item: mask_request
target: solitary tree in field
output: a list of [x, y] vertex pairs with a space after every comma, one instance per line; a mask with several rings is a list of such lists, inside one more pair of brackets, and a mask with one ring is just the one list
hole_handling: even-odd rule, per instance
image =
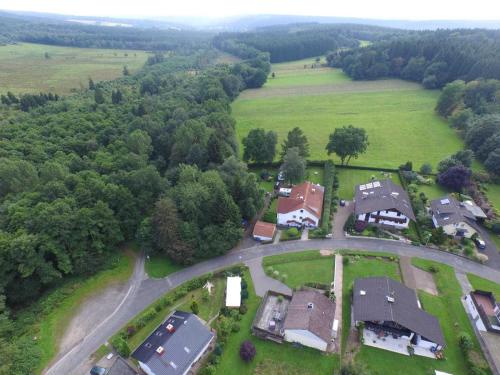
[[91, 79], [93, 78], [89, 78], [88, 85], [89, 90], [94, 90], [95, 88], [95, 84], [93, 80]]
[[304, 158], [300, 156], [299, 148], [295, 147], [291, 147], [288, 151], [284, 158], [282, 169], [286, 177], [286, 179], [293, 183], [299, 182], [304, 178], [306, 169], [306, 162]]
[[341, 165], [348, 164], [352, 157], [356, 158], [361, 154], [365, 152], [369, 144], [367, 135], [365, 129], [361, 128], [357, 128], [350, 125], [335, 129], [334, 133], [330, 134], [328, 143], [325, 149], [328, 151], [328, 155], [335, 153], [341, 160]]
[[129, 70], [128, 70], [127, 66], [124, 66], [123, 69], [123, 75], [125, 76], [129, 76], [130, 74]]
[[282, 145], [281, 158], [283, 159], [287, 153], [290, 148], [297, 147], [299, 150], [299, 155], [305, 158], [309, 156], [309, 147], [307, 137], [303, 133], [302, 129], [296, 127], [288, 132], [287, 138], [284, 141]]
[[256, 353], [256, 349], [254, 345], [251, 341], [247, 340], [242, 343], [240, 347], [240, 356], [245, 362], [249, 362], [255, 357]]

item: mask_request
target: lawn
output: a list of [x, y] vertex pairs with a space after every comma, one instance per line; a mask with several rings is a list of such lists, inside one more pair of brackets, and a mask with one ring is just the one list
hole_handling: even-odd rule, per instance
[[474, 290], [492, 291], [496, 299], [500, 301], [500, 284], [491, 281], [480, 277], [473, 274], [468, 273], [467, 276]]
[[442, 186], [438, 184], [433, 184], [435, 185], [418, 185], [418, 193], [423, 192], [429, 200], [429, 201], [432, 200], [440, 198], [448, 194], [450, 192]]
[[398, 260], [392, 261], [386, 258], [369, 256], [371, 257], [355, 255], [353, 256], [348, 256], [350, 260], [348, 264], [343, 266], [343, 287], [342, 296], [343, 300], [342, 323], [342, 350], [345, 350], [350, 327], [351, 317], [351, 306], [349, 302], [351, 298], [351, 293], [354, 281], [357, 278], [380, 276], [387, 276], [396, 280], [401, 281], [401, 279]]
[[[39, 303], [49, 306], [55, 303], [55, 307], [45, 315], [42, 314], [34, 330], [31, 334], [38, 337], [38, 348], [41, 354], [40, 361], [36, 373], [40, 373], [54, 357], [57, 353], [58, 347], [58, 342], [72, 318], [78, 309], [85, 300], [93, 295], [98, 293], [114, 283], [120, 283], [124, 282], [131, 276], [135, 259], [131, 251], [127, 251], [126, 255], [121, 253], [111, 257], [110, 263], [110, 267], [88, 278], [80, 280], [69, 281], [64, 285], [57, 289], [54, 293], [60, 293], [64, 298], [57, 302], [57, 296], [54, 302], [48, 303], [42, 299]], [[50, 293], [47, 298], [52, 299]]]
[[[269, 192], [274, 192], [274, 185], [276, 182], [276, 177], [278, 173], [278, 168], [251, 168], [250, 171], [256, 174], [258, 181], [259, 185], [264, 191]], [[324, 167], [313, 167], [311, 166], [306, 168], [306, 175], [304, 179], [305, 180], [318, 184], [323, 184], [324, 174]], [[267, 181], [263, 180], [260, 176], [262, 171], [266, 171], [270, 174], [272, 178]]]
[[179, 265], [173, 262], [167, 257], [165, 255], [153, 254], [145, 261], [145, 270], [149, 277], [154, 278], [163, 278], [183, 268]]
[[285, 258], [281, 255], [266, 257], [263, 260], [263, 264], [266, 268], [271, 266], [274, 271], [278, 271], [280, 276], [287, 275], [283, 282], [292, 289], [302, 286], [308, 282], [319, 283], [329, 285], [333, 280], [334, 267], [333, 256], [323, 256], [316, 250], [289, 254]]
[[[247, 270], [244, 276], [248, 283], [249, 298], [246, 303], [248, 310], [240, 322], [241, 330], [230, 335], [224, 348], [220, 363], [217, 367], [217, 374], [261, 375], [288, 374], [312, 375], [321, 374], [330, 374], [339, 367], [339, 357], [335, 355], [325, 355], [315, 350], [307, 348], [295, 348], [288, 344], [280, 344], [260, 339], [251, 335], [250, 329], [256, 312], [260, 303], [260, 298], [256, 296], [250, 275]], [[256, 348], [256, 357], [249, 363], [243, 362], [239, 356], [239, 347], [244, 340], [249, 340], [253, 342]]]
[[[351, 162], [354, 165], [396, 168], [410, 158], [416, 166], [428, 162], [435, 167], [440, 160], [463, 148], [463, 143], [454, 131], [433, 111], [440, 92], [433, 90], [426, 90], [412, 83], [395, 80], [361, 81], [351, 82], [348, 77], [338, 70], [327, 68], [303, 69], [303, 62], [297, 63], [276, 64], [277, 78], [269, 80], [263, 88], [245, 91], [233, 104], [233, 114], [237, 123], [236, 128], [240, 141], [251, 129], [260, 127], [278, 132], [279, 144], [285, 138], [288, 131], [297, 126], [303, 129], [310, 143], [310, 160], [323, 160], [328, 157], [325, 149], [329, 135], [335, 128], [350, 124], [366, 129], [370, 143], [367, 152]], [[335, 157], [335, 162], [340, 161]]]
[[[4, 93], [9, 90], [15, 93], [38, 92], [51, 92], [61, 94], [68, 94], [74, 89], [87, 88], [89, 76], [95, 81], [110, 80], [122, 75], [123, 66], [127, 66], [131, 74], [143, 66], [147, 58], [147, 53], [142, 51], [81, 48], [52, 46], [24, 43], [15, 45], [0, 46], [0, 93]], [[46, 52], [49, 58], [44, 57]]]
[[500, 184], [488, 184], [487, 186], [487, 190], [486, 194], [489, 201], [492, 203], [496, 210], [500, 211]]
[[[407, 373], [421, 374], [434, 364], [434, 368], [457, 375], [462, 374], [468, 374], [468, 369], [458, 343], [457, 335], [461, 332], [465, 332], [469, 334], [473, 341], [474, 349], [480, 353], [480, 347], [461, 301], [462, 295], [462, 290], [455, 275], [454, 269], [450, 266], [422, 259], [413, 258], [412, 263], [416, 266], [428, 271], [430, 266], [434, 266], [439, 271], [433, 275], [439, 292], [439, 296], [433, 296], [424, 292], [419, 292], [419, 297], [425, 310], [434, 315], [438, 318], [445, 337], [446, 345], [445, 351], [446, 361], [437, 361], [429, 362], [424, 360], [414, 364], [414, 367], [408, 364], [408, 368], [415, 371]], [[483, 365], [487, 365], [481, 354], [479, 356], [483, 362]]]
[[376, 171], [370, 170], [363, 170], [343, 168], [337, 168], [338, 177], [339, 181], [339, 188], [337, 194], [340, 199], [352, 200], [354, 196], [354, 191], [355, 185], [359, 184], [363, 184], [371, 181], [372, 177], [375, 177], [377, 179], [384, 179], [389, 177], [397, 184], [401, 185], [398, 174], [397, 173]]
[[207, 300], [203, 300], [202, 293], [203, 295], [203, 289], [198, 289], [189, 293], [184, 303], [178, 307], [178, 310], [191, 312], [191, 305], [193, 300], [196, 300], [199, 307], [199, 311], [198, 316], [206, 321], [209, 320], [218, 314], [220, 309], [224, 305], [225, 301], [226, 278], [218, 277], [210, 281], [215, 285], [212, 289], [212, 293]]

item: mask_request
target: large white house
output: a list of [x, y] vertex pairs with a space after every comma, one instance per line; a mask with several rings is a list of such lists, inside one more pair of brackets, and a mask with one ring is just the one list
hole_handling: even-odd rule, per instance
[[470, 238], [478, 232], [476, 221], [478, 219], [484, 219], [486, 216], [482, 210], [471, 201], [460, 202], [451, 196], [446, 196], [432, 201], [431, 202], [431, 208], [433, 224], [437, 228], [442, 227], [445, 233], [451, 236], [457, 236]]
[[415, 220], [415, 216], [411, 206], [410, 198], [405, 190], [400, 186], [393, 183], [389, 178], [385, 180], [375, 181], [355, 186], [355, 212], [356, 220], [371, 224], [387, 226], [398, 229], [404, 229], [409, 227], [410, 220]]
[[318, 184], [314, 184], [310, 182], [305, 182], [293, 187], [289, 197], [279, 197], [277, 208], [277, 224], [282, 226], [295, 227], [318, 227], [321, 219], [323, 205], [324, 187]]

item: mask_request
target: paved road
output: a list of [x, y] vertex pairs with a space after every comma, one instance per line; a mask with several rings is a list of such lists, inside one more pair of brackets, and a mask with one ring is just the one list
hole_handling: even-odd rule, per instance
[[244, 263], [263, 256], [313, 249], [355, 249], [379, 252], [389, 252], [402, 256], [416, 256], [448, 264], [460, 272], [470, 272], [498, 283], [500, 283], [500, 270], [459, 257], [452, 254], [422, 247], [417, 247], [396, 242], [377, 239], [350, 238], [346, 239], [313, 240], [303, 241], [290, 241], [282, 243], [256, 246], [231, 252], [223, 256], [199, 263], [170, 275], [166, 278], [157, 280], [149, 279], [140, 281], [141, 277], [137, 277], [131, 287], [131, 291], [111, 317], [105, 318], [102, 323], [88, 334], [85, 339], [76, 346], [69, 352], [63, 355], [59, 360], [46, 374], [54, 375], [82, 374], [75, 370], [82, 363], [110, 337], [132, 318], [161, 296], [173, 288], [197, 276], [239, 263]]

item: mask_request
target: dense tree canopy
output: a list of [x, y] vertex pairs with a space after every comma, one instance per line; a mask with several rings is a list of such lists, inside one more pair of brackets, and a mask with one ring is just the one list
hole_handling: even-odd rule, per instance
[[367, 135], [365, 129], [361, 128], [357, 128], [350, 125], [335, 129], [334, 133], [330, 134], [328, 145], [327, 143], [326, 148], [328, 155], [335, 153], [341, 160], [341, 165], [348, 164], [352, 157], [356, 158], [361, 154], [365, 152], [369, 144]]

